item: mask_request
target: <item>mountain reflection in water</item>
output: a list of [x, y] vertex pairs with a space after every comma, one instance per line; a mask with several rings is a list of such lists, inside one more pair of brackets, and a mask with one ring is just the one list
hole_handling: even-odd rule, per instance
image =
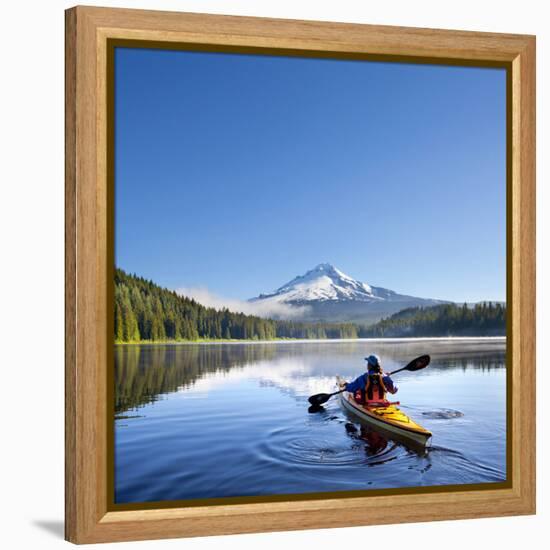
[[360, 373], [364, 365], [362, 357], [366, 349], [381, 356], [385, 371], [399, 368], [405, 352], [409, 358], [435, 346], [436, 350], [431, 350], [432, 362], [429, 369], [433, 371], [451, 366], [465, 370], [469, 368], [487, 370], [504, 367], [505, 354], [501, 339], [468, 341], [467, 349], [457, 350], [457, 345], [446, 340], [417, 343], [401, 341], [367, 344], [362, 340], [340, 343], [329, 342], [216, 344], [115, 345], [115, 411], [120, 412], [153, 402], [160, 396], [192, 385], [199, 379], [211, 373], [224, 373], [260, 362], [268, 362], [274, 359], [281, 363], [287, 360], [305, 360], [319, 374], [332, 378], [336, 373], [344, 375], [343, 369], [337, 370], [336, 365], [341, 363], [343, 353], [353, 361], [353, 370], [350, 377]]

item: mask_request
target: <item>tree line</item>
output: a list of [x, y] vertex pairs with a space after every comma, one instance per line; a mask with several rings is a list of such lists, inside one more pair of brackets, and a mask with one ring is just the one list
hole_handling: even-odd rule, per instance
[[114, 335], [116, 343], [133, 343], [145, 341], [195, 341], [203, 339], [252, 340], [295, 339], [346, 339], [379, 337], [470, 336], [505, 335], [506, 307], [499, 303], [484, 302], [471, 307], [466, 304], [445, 304], [436, 306], [408, 308], [369, 326], [351, 323], [312, 323], [295, 321], [267, 319], [223, 309], [217, 309], [203, 306], [193, 299], [179, 295], [173, 291], [162, 288], [151, 281], [116, 268], [115, 273], [115, 312]]
[[368, 327], [363, 328], [360, 334], [366, 337], [409, 337], [468, 336], [502, 336], [506, 334], [506, 306], [500, 303], [482, 302], [469, 307], [466, 303], [461, 305], [453, 303], [427, 307], [414, 307], [403, 310]]
[[266, 319], [242, 313], [232, 312], [225, 308], [220, 310], [203, 306], [193, 299], [178, 295], [176, 292], [162, 288], [151, 281], [125, 272], [117, 268], [115, 272], [115, 327], [115, 343], [128, 343], [146, 341], [193, 341], [205, 339], [271, 340], [281, 338], [304, 339], [324, 339], [357, 338], [359, 334], [359, 327], [351, 323], [308, 323], [280, 320]]

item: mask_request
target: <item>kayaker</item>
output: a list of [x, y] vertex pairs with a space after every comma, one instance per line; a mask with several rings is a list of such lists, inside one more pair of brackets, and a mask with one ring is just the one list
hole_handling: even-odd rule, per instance
[[344, 389], [349, 392], [354, 393], [355, 400], [361, 403], [369, 402], [374, 403], [386, 402], [386, 393], [395, 394], [398, 390], [397, 384], [395, 385], [390, 376], [384, 373], [381, 366], [379, 357], [375, 353], [365, 358], [368, 365], [368, 370], [353, 381], [341, 385], [341, 389]]

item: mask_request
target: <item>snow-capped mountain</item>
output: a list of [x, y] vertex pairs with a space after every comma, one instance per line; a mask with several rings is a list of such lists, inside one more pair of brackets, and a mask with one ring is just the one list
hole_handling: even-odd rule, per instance
[[394, 291], [380, 287], [375, 287], [368, 284], [354, 279], [328, 263], [322, 263], [304, 274], [296, 277], [273, 292], [268, 294], [263, 294], [249, 301], [278, 304], [284, 304], [301, 307], [303, 312], [301, 316], [303, 320], [336, 321], [368, 321], [372, 322], [408, 307], [421, 306], [428, 306], [444, 303], [439, 300], [427, 299], [398, 294]]
[[357, 300], [366, 301], [371, 300], [375, 297], [371, 287], [367, 284], [355, 280], [328, 263], [322, 263], [304, 275], [298, 276], [269, 295], [260, 295], [262, 299], [273, 297], [279, 301], [300, 303], [312, 301], [339, 300]]

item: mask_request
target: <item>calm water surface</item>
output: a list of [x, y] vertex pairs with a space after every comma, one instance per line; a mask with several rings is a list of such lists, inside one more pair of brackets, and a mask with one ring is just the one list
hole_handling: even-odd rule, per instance
[[[308, 342], [296, 343], [115, 346], [116, 413], [115, 426], [115, 498], [117, 503], [242, 496], [497, 482], [506, 479], [506, 392], [505, 339], [480, 340]], [[334, 391], [336, 373], [350, 381], [362, 372], [365, 355], [377, 352], [386, 371], [396, 370], [417, 356], [429, 352], [433, 361], [425, 371], [394, 375], [402, 410], [434, 433], [431, 447], [423, 451], [370, 428], [342, 408], [335, 397], [319, 413], [309, 413], [307, 398], [314, 393]]]

